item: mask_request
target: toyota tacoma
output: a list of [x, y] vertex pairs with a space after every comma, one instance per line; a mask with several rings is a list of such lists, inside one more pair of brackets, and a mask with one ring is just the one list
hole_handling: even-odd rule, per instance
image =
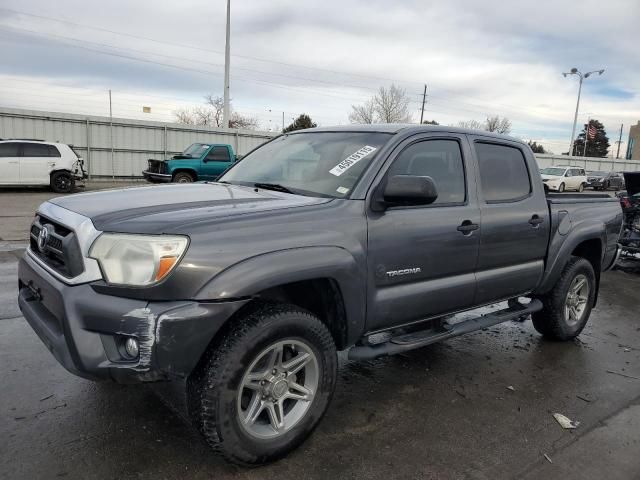
[[30, 232], [30, 245], [19, 264], [19, 305], [27, 321], [59, 362], [72, 373], [90, 379], [125, 383], [183, 379], [191, 418], [210, 446], [235, 464], [254, 465], [276, 460], [300, 444], [313, 430], [329, 406], [337, 378], [337, 350], [348, 350], [350, 359], [365, 360], [410, 350], [531, 314], [534, 328], [548, 339], [569, 340], [580, 334], [595, 306], [602, 272], [614, 266], [623, 216], [617, 199], [600, 194], [546, 195], [531, 148], [517, 139], [483, 132], [436, 126], [376, 125], [312, 129], [281, 135], [249, 153], [215, 182], [153, 186], [96, 192], [50, 200], [39, 207]]

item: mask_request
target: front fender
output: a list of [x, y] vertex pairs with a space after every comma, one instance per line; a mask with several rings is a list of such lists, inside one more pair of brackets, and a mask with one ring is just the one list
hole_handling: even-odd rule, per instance
[[267, 289], [294, 282], [325, 278], [335, 280], [342, 295], [347, 320], [348, 340], [351, 344], [356, 341], [364, 330], [366, 299], [366, 265], [360, 266], [354, 257], [344, 248], [329, 246], [319, 246], [289, 249], [262, 254], [242, 261], [225, 269], [208, 282], [196, 295], [195, 300], [210, 300], [239, 299], [253, 296]]

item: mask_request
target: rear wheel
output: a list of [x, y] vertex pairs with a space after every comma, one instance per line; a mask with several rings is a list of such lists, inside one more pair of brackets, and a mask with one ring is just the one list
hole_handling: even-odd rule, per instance
[[50, 185], [53, 191], [57, 193], [70, 193], [75, 186], [75, 181], [72, 175], [68, 172], [62, 171], [52, 173], [50, 180]]
[[578, 192], [580, 192], [580, 193], [584, 191], [584, 184], [581, 183], [578, 188]]
[[264, 304], [235, 321], [234, 325], [212, 349], [209, 359], [193, 374], [188, 383], [189, 410], [195, 424], [213, 449], [234, 463], [245, 465], [263, 464], [280, 458], [301, 444], [313, 430], [326, 411], [334, 391], [337, 374], [336, 349], [331, 335], [326, 327], [317, 317], [295, 306], [279, 304]]
[[563, 183], [561, 183], [558, 188], [558, 192], [561, 193], [563, 193], [565, 189], [565, 184]]
[[173, 182], [178, 183], [190, 183], [194, 182], [194, 178], [193, 175], [188, 172], [179, 172], [175, 174], [173, 178]]
[[593, 267], [589, 261], [580, 257], [572, 257], [565, 267], [557, 283], [549, 293], [540, 298], [544, 305], [543, 310], [532, 314], [533, 324], [538, 332], [549, 338], [559, 340], [569, 340], [579, 335], [587, 323], [594, 302], [596, 287], [596, 279]]

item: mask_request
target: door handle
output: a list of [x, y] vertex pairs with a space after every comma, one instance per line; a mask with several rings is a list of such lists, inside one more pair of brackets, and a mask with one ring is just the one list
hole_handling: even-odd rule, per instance
[[469, 235], [474, 231], [478, 229], [479, 229], [479, 225], [471, 222], [470, 220], [464, 220], [461, 225], [457, 227], [457, 230], [461, 232], [465, 235]]
[[543, 223], [544, 219], [539, 216], [540, 215], [534, 214], [528, 222], [535, 228], [536, 227], [542, 223]]

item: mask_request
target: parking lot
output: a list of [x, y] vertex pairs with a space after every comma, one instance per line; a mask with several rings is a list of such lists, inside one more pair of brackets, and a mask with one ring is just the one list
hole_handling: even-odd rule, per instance
[[[269, 479], [296, 478], [322, 479], [457, 478], [485, 479], [504, 478], [622, 479], [640, 477], [640, 316], [637, 311], [640, 276], [630, 267], [603, 274], [599, 303], [582, 335], [572, 343], [545, 342], [529, 322], [512, 322], [401, 355], [365, 362], [351, 362], [341, 353], [339, 381], [334, 399], [326, 417], [309, 441], [291, 455], [276, 464], [250, 470], [229, 466], [212, 454], [185, 417], [178, 387], [170, 384], [134, 385], [96, 384], [71, 375], [59, 365], [20, 315], [17, 305], [17, 264], [36, 205], [55, 195], [45, 190], [0, 190], [0, 478], [207, 478]], [[563, 430], [552, 416], [558, 412], [581, 424], [574, 430]], [[124, 187], [132, 184], [92, 183], [87, 188]]]

